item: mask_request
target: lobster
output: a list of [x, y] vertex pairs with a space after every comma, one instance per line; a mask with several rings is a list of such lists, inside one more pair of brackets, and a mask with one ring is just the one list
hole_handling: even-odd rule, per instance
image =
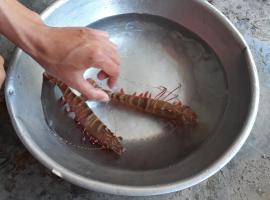
[[[136, 93], [132, 94], [133, 95], [127, 94], [126, 95], [123, 89], [121, 89], [120, 92], [113, 92], [108, 90], [104, 90], [109, 96], [112, 103], [120, 104], [126, 106], [134, 108], [134, 109], [142, 112], [151, 114], [169, 121], [175, 125], [179, 126], [184, 128], [193, 127], [197, 124], [197, 116], [195, 112], [188, 106], [182, 104], [182, 102], [178, 100], [171, 104], [170, 101], [177, 97], [174, 97], [165, 101], [165, 99], [171, 95], [177, 88], [167, 94], [166, 95], [167, 89], [164, 87], [162, 87], [162, 91], [153, 98], [152, 97], [151, 93], [147, 92], [136, 95]], [[96, 87], [102, 89], [93, 79], [88, 79], [89, 82]], [[160, 99], [163, 97], [163, 100]]]
[[99, 145], [104, 149], [110, 150], [119, 156], [125, 151], [120, 141], [122, 137], [116, 137], [112, 131], [100, 120], [98, 118], [94, 113], [88, 106], [83, 98], [74, 94], [70, 88], [65, 84], [46, 73], [43, 73], [43, 80], [47, 80], [50, 83], [58, 86], [64, 96], [61, 98], [62, 104], [67, 104], [69, 108], [67, 111], [76, 114], [74, 119], [78, 126], [82, 127], [82, 132], [89, 138], [91, 143]]

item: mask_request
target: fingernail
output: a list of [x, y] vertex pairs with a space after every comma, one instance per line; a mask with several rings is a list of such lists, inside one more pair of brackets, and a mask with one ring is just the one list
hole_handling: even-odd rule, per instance
[[102, 102], [106, 102], [110, 101], [110, 100], [109, 96], [107, 96], [101, 99]]

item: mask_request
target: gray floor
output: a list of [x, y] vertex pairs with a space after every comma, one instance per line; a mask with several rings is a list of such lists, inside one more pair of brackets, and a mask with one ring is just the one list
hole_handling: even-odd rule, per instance
[[[124, 199], [129, 200], [154, 200], [169, 199], [173, 200], [180, 199], [186, 200], [199, 199], [216, 200], [214, 199], [225, 200], [230, 199], [243, 200], [247, 199], [254, 200], [261, 199], [266, 200], [270, 200], [270, 121], [269, 123], [270, 115], [270, 0], [211, 0], [212, 4], [222, 11], [236, 26], [244, 36], [251, 48], [257, 64], [260, 79], [261, 93], [260, 106], [257, 120], [251, 135], [245, 145], [233, 160], [223, 169], [211, 178], [196, 186], [183, 191], [162, 196], [150, 197], [125, 197], [113, 196], [89, 191], [79, 188], [58, 178], [53, 175], [44, 167], [37, 162], [25, 149], [18, 140], [10, 124], [7, 113], [4, 106], [3, 98], [0, 97], [0, 178], [0, 199], [27, 199], [31, 200], [42, 199], [46, 200], [53, 199], [69, 199], [80, 200], [84, 199], [101, 200], [111, 199], [112, 200], [120, 200]], [[52, 0], [21, 0], [29, 7], [39, 12], [54, 1]], [[9, 61], [15, 47], [5, 39], [0, 37], [0, 53]]]

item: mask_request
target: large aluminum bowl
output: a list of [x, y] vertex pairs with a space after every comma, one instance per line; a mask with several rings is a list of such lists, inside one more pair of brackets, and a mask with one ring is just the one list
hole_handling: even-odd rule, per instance
[[[250, 50], [240, 34], [224, 16], [206, 1], [191, 0], [72, 0], [62, 0], [54, 4], [41, 15], [46, 23], [52, 26], [90, 26], [108, 31], [113, 41], [119, 45], [119, 51], [123, 60], [118, 88], [123, 87], [129, 92], [136, 91], [155, 90], [156, 86], [162, 85], [172, 89], [181, 83], [181, 87], [177, 92], [182, 100], [196, 111], [199, 117], [199, 124], [197, 128], [184, 133], [177, 129], [171, 131], [160, 122], [145, 115], [102, 104], [92, 103], [88, 104], [107, 125], [124, 138], [124, 144], [127, 150], [121, 158], [116, 159], [109, 153], [81, 144], [79, 131], [73, 123], [62, 111], [57, 102], [58, 92], [50, 86], [42, 83], [42, 68], [22, 51], [18, 50], [9, 69], [6, 87], [6, 100], [13, 124], [19, 137], [33, 155], [57, 175], [71, 182], [88, 189], [109, 193], [125, 195], [150, 195], [168, 193], [186, 188], [203, 181], [223, 167], [237, 153], [248, 137], [255, 120], [259, 99], [259, 87], [256, 69]], [[91, 76], [96, 72], [90, 70], [87, 75]]]

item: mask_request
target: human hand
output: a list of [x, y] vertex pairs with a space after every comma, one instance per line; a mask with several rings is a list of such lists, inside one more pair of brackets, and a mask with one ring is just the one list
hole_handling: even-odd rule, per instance
[[102, 80], [108, 78], [108, 84], [111, 88], [118, 79], [120, 59], [117, 53], [116, 45], [109, 41], [109, 37], [107, 33], [89, 28], [52, 28], [44, 24], [39, 15], [31, 11], [22, 5], [18, 1], [2, 0], [0, 6], [0, 32], [35, 59], [45, 70], [56, 78], [64, 82], [69, 86], [77, 90], [85, 96], [90, 99], [105, 101], [110, 100], [107, 94], [99, 89], [93, 87], [88, 81], [84, 80], [83, 75], [84, 71], [89, 67], [95, 67], [101, 69], [101, 70], [97, 77]]
[[95, 67], [101, 69], [97, 77], [101, 80], [108, 78], [108, 86], [113, 87], [117, 80], [119, 73], [120, 58], [117, 53], [117, 47], [113, 43], [109, 41], [109, 35], [105, 32], [87, 28], [49, 28], [43, 31], [45, 32], [43, 39], [42, 36], [39, 41], [42, 48], [35, 49], [31, 52], [36, 52], [32, 55], [47, 71], [47, 72], [64, 82], [71, 87], [77, 90], [88, 98], [103, 101], [108, 101], [109, 99], [108, 95], [101, 90], [94, 87], [87, 81], [83, 77], [85, 70], [90, 67]]
[[6, 74], [4, 68], [4, 60], [2, 56], [0, 56], [0, 90], [5, 79]]

